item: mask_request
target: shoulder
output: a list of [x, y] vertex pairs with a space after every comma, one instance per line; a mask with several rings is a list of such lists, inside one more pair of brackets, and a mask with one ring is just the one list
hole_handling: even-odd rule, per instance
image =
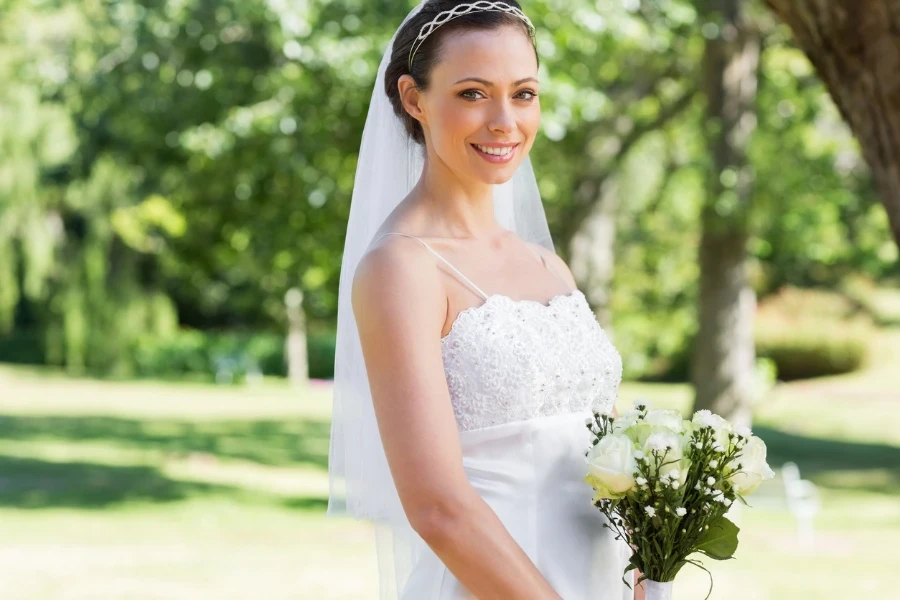
[[436, 321], [439, 333], [446, 313], [446, 294], [432, 255], [418, 240], [399, 236], [388, 236], [375, 243], [361, 260], [353, 276], [352, 295], [353, 310], [358, 322], [371, 319], [386, 323], [401, 319], [417, 321]]
[[577, 284], [568, 266], [562, 258], [556, 254], [556, 252], [541, 245], [529, 242], [526, 242], [531, 248], [544, 257], [548, 264], [560, 274], [573, 289], [577, 288]]

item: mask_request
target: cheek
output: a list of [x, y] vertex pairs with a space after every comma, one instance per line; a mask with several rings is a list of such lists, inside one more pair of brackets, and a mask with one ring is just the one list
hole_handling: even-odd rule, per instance
[[432, 132], [435, 143], [452, 142], [458, 142], [468, 138], [482, 126], [482, 120], [478, 110], [470, 106], [465, 106], [462, 102], [448, 101], [437, 106], [436, 120], [432, 121], [436, 126]]
[[519, 126], [529, 137], [535, 136], [540, 126], [541, 116], [540, 106], [536, 101], [524, 111]]

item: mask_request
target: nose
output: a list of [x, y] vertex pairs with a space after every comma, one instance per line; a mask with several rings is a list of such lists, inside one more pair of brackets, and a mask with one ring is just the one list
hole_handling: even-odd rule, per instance
[[489, 129], [493, 132], [506, 135], [513, 133], [516, 129], [516, 122], [514, 113], [509, 102], [503, 101], [499, 101], [496, 105], [490, 116]]

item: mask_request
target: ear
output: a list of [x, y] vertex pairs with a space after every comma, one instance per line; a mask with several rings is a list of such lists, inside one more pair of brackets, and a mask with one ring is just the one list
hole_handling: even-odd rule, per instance
[[422, 95], [413, 78], [409, 74], [399, 77], [398, 84], [401, 102], [405, 110], [416, 120], [424, 124], [426, 120], [424, 111], [421, 106]]

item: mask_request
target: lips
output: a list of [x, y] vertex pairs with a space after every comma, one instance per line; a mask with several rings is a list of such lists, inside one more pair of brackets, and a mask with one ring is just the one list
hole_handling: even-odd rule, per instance
[[488, 145], [478, 144], [470, 144], [477, 154], [489, 162], [496, 164], [500, 164], [508, 162], [512, 160], [516, 153], [520, 144], [516, 143], [509, 143], [505, 144], [492, 144]]
[[477, 144], [473, 144], [474, 147], [484, 153], [492, 155], [500, 156], [504, 156], [508, 154], [514, 150], [514, 146], [498, 146], [500, 147], [485, 146]]

